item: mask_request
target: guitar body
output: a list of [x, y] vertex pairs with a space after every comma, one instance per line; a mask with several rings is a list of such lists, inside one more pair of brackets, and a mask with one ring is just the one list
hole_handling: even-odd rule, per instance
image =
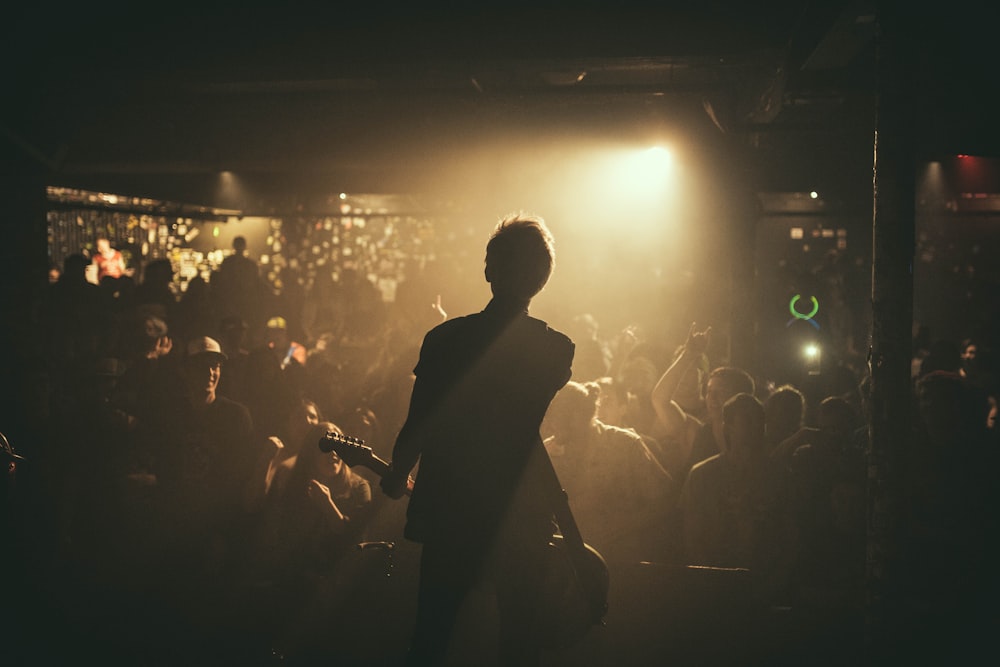
[[[556, 518], [563, 535], [556, 535], [550, 542], [544, 563], [545, 573], [538, 617], [545, 639], [544, 646], [551, 649], [567, 648], [577, 642], [595, 626], [602, 624], [608, 606], [609, 574], [606, 562], [597, 550], [583, 542], [571, 513], [564, 493], [560, 492], [556, 500]], [[389, 469], [389, 464], [374, 454], [372, 449], [356, 438], [330, 432], [318, 442], [320, 449], [325, 452], [335, 452], [349, 466], [364, 466], [382, 477]], [[407, 493], [412, 492], [413, 481], [411, 477], [407, 486]]]
[[556, 535], [550, 543], [544, 566], [546, 570], [540, 602], [541, 608], [538, 615], [545, 638], [545, 647], [552, 649], [566, 648], [578, 642], [596, 625], [602, 624], [606, 612], [609, 588], [609, 575], [606, 562], [599, 552], [589, 545], [574, 547], [560, 535]]

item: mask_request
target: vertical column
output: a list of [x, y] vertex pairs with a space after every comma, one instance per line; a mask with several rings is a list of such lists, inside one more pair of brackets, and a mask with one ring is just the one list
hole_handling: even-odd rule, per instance
[[47, 255], [46, 198], [44, 175], [34, 162], [13, 155], [3, 160], [0, 172], [4, 181], [4, 215], [0, 227], [3, 231], [3, 241], [0, 245], [0, 355], [0, 368], [4, 368], [5, 397], [0, 403], [0, 428], [19, 452], [24, 453], [30, 449], [29, 425], [25, 423], [27, 392], [27, 367], [32, 357], [29, 353], [37, 343], [37, 337], [32, 329], [32, 310], [46, 279], [48, 262]]
[[760, 215], [759, 202], [749, 183], [740, 181], [737, 185], [729, 217], [732, 224], [733, 234], [730, 240], [732, 249], [731, 260], [731, 315], [730, 362], [734, 365], [754, 373], [759, 371], [755, 350], [755, 343], [757, 332], [757, 317], [755, 305], [757, 227]]
[[879, 13], [877, 44], [878, 95], [873, 165], [873, 235], [870, 424], [868, 496], [867, 625], [870, 650], [877, 651], [891, 642], [899, 597], [894, 583], [898, 558], [898, 511], [901, 453], [905, 450], [911, 425], [910, 376], [913, 282], [912, 269], [915, 229], [915, 169], [912, 86], [908, 64], [912, 45], [907, 27], [894, 3], [888, 3]]

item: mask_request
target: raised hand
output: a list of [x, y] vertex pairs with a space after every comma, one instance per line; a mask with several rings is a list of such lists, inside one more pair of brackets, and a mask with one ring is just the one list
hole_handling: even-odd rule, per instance
[[443, 309], [441, 299], [441, 295], [437, 294], [435, 303], [431, 304], [431, 308], [441, 317], [442, 321], [447, 320], [447, 312]]
[[685, 345], [685, 350], [694, 354], [702, 354], [706, 353], [711, 339], [711, 325], [707, 326], [703, 331], [697, 331], [696, 327], [696, 323], [692, 322]]

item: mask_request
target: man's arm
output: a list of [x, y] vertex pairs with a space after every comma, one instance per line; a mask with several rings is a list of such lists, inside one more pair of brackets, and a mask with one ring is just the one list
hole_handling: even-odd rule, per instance
[[424, 448], [426, 422], [431, 412], [432, 392], [427, 382], [418, 376], [414, 381], [407, 418], [398, 435], [394, 446], [389, 471], [381, 478], [380, 487], [386, 495], [398, 499], [405, 493], [410, 472], [416, 464]]
[[654, 409], [667, 437], [678, 442], [684, 442], [688, 433], [693, 432], [692, 423], [698, 421], [686, 411], [673, 399], [684, 377], [700, 359], [707, 348], [711, 327], [706, 328], [703, 332], [697, 332], [692, 322], [683, 350], [655, 385], [650, 396]]

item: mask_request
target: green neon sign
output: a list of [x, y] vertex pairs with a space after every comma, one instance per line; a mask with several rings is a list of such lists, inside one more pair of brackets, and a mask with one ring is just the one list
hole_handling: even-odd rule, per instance
[[812, 310], [807, 314], [799, 312], [796, 308], [796, 303], [802, 298], [798, 293], [792, 297], [789, 303], [789, 309], [794, 318], [799, 319], [804, 319], [808, 320], [813, 318], [818, 313], [819, 305], [817, 298], [814, 296], [809, 296], [812, 304]]
[[810, 296], [812, 306], [812, 310], [808, 313], [799, 312], [796, 307], [797, 302], [801, 299], [801, 294], [795, 294], [789, 302], [789, 310], [792, 316], [786, 325], [787, 327], [797, 320], [805, 320], [818, 330], [820, 326], [813, 318], [818, 313], [819, 309], [818, 299], [814, 296]]

